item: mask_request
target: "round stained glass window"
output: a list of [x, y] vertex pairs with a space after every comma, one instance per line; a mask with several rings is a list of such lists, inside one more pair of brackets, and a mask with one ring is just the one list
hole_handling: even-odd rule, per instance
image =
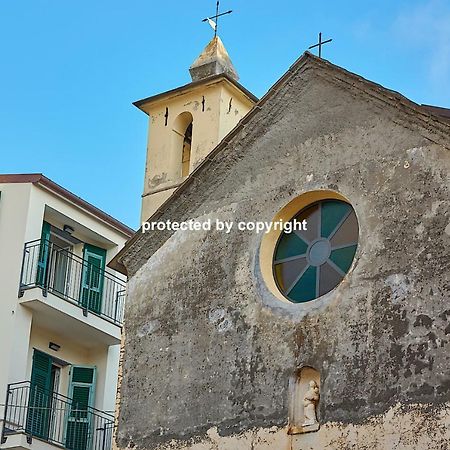
[[336, 287], [342, 280], [350, 268], [356, 251], [359, 231], [356, 215], [352, 207], [346, 202], [334, 199], [320, 201], [308, 206], [291, 219], [300, 222], [306, 220], [306, 229], [292, 231], [291, 233], [283, 232], [280, 237], [276, 246], [273, 261], [273, 272], [279, 290], [290, 302], [297, 303], [311, 301], [327, 293]]

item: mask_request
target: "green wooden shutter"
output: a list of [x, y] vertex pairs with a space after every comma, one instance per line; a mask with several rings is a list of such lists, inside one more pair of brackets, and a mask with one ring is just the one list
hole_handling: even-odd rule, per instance
[[41, 239], [40, 243], [39, 254], [39, 258], [37, 266], [37, 274], [36, 283], [38, 286], [45, 287], [46, 276], [47, 270], [49, 251], [50, 229], [50, 224], [44, 221], [42, 225]]
[[96, 371], [95, 367], [89, 367], [73, 366], [71, 370], [71, 376], [69, 390], [69, 396], [72, 400], [67, 422], [66, 431], [66, 440], [65, 447], [70, 450], [88, 450], [92, 447], [93, 427], [92, 408], [94, 404], [95, 396]]
[[29, 402], [26, 431], [31, 434], [47, 440], [49, 432], [50, 412], [52, 395], [51, 376], [52, 360], [51, 356], [34, 349], [33, 357], [33, 361], [31, 377]]
[[81, 293], [81, 302], [82, 306], [96, 313], [101, 313], [102, 307], [103, 288], [104, 282], [104, 273], [106, 262], [106, 250], [89, 244], [84, 244], [83, 260], [84, 262], [83, 267]]

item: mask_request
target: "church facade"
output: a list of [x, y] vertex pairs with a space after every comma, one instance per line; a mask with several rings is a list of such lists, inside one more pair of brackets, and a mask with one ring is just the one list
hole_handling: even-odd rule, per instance
[[[149, 222], [233, 222], [228, 234], [218, 229], [177, 231], [165, 229], [137, 233], [111, 264], [129, 276], [116, 445], [118, 449], [254, 450], [427, 449], [449, 449], [450, 435], [450, 275], [450, 219], [449, 214], [450, 124], [447, 110], [420, 106], [397, 94], [306, 52], [254, 107], [248, 107], [254, 98], [241, 90], [249, 110], [188, 173], [182, 171], [184, 143], [178, 146], [179, 173], [187, 175], [165, 200], [158, 203]], [[290, 223], [294, 220], [308, 225], [289, 234], [283, 227], [258, 233], [247, 223]], [[163, 129], [167, 105], [163, 101], [158, 114], [149, 117]], [[202, 82], [226, 72], [222, 63], [215, 75], [208, 71]], [[197, 107], [201, 107], [204, 94], [196, 92]]]

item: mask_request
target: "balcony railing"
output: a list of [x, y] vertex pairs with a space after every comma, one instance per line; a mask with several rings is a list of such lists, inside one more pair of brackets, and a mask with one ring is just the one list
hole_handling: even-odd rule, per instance
[[47, 391], [38, 386], [27, 381], [8, 385], [7, 396], [5, 406], [4, 421], [1, 436], [1, 443], [6, 443], [9, 436], [17, 434], [26, 434], [29, 442], [36, 438], [62, 447], [71, 450], [110, 450], [112, 445], [114, 426], [114, 416], [95, 409], [85, 404], [56, 393]]
[[90, 312], [100, 316], [118, 325], [122, 325], [126, 289], [126, 285], [121, 279], [97, 266], [88, 262], [66, 249], [60, 247], [50, 241], [35, 240], [25, 244], [23, 258], [21, 279], [19, 295], [23, 295], [25, 290], [39, 286], [43, 291], [44, 297], [49, 292], [61, 298], [82, 308], [86, 316]]

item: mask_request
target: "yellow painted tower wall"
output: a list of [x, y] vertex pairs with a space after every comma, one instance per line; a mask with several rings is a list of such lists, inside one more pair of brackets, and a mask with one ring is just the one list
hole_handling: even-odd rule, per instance
[[191, 119], [193, 126], [189, 172], [190, 174], [233, 127], [250, 111], [254, 104], [254, 100], [250, 98], [234, 84], [224, 77], [215, 78], [210, 80], [205, 79], [203, 83], [186, 87], [145, 103], [139, 107], [149, 115], [149, 128], [144, 188], [142, 201], [141, 220], [146, 221], [186, 178], [182, 176], [182, 168], [183, 138], [184, 132]]

